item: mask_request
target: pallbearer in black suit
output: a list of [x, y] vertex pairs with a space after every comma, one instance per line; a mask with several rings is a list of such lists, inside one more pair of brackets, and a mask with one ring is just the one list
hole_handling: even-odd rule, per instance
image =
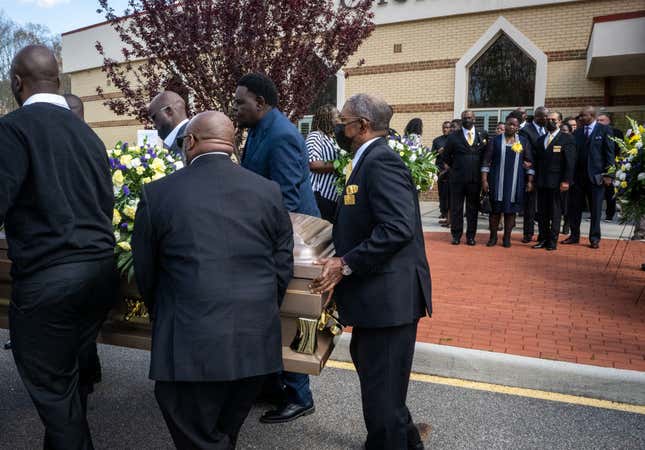
[[44, 449], [93, 449], [86, 413], [87, 394], [92, 390], [92, 379], [87, 377], [89, 365], [88, 356], [107, 313], [116, 300], [118, 281], [114, 260], [114, 238], [112, 220], [114, 198], [111, 177], [105, 147], [90, 127], [71, 112], [64, 98], [56, 94], [59, 88], [58, 64], [51, 50], [42, 46], [29, 46], [18, 52], [11, 66], [11, 88], [20, 108], [0, 119], [0, 223], [4, 222], [12, 268], [12, 294], [10, 310], [10, 333], [14, 358], [20, 375], [45, 427]]
[[615, 145], [611, 140], [612, 132], [611, 128], [596, 122], [596, 109], [590, 106], [583, 109], [581, 113], [582, 126], [578, 128], [574, 134], [576, 145], [576, 166], [573, 185], [569, 197], [569, 207], [571, 235], [561, 243], [566, 244], [578, 244], [580, 237], [580, 228], [583, 206], [586, 197], [591, 211], [591, 220], [589, 238], [591, 248], [598, 249], [601, 236], [600, 223], [605, 186], [612, 185], [612, 179], [607, 175], [609, 168], [615, 165]]
[[185, 101], [180, 95], [172, 91], [164, 91], [153, 98], [148, 107], [148, 114], [150, 119], [154, 124], [159, 136], [163, 141], [164, 147], [168, 149], [177, 156], [182, 156], [182, 149], [178, 142], [177, 138], [183, 135], [185, 129], [188, 121]]
[[368, 433], [365, 449], [423, 449], [423, 439], [430, 430], [426, 423], [415, 426], [405, 403], [414, 350], [418, 320], [431, 311], [431, 288], [429, 267], [426, 259], [417, 193], [409, 171], [397, 153], [392, 151], [385, 138], [392, 113], [389, 105], [380, 99], [366, 94], [357, 94], [346, 101], [335, 136], [340, 146], [353, 154], [353, 167], [340, 201], [333, 233], [337, 257], [325, 260], [321, 277], [313, 282], [312, 288], [316, 293], [333, 291], [342, 323], [353, 326], [350, 350], [360, 381], [364, 417]]
[[480, 173], [482, 157], [487, 145], [487, 135], [478, 132], [474, 126], [475, 116], [473, 111], [467, 110], [461, 114], [462, 128], [451, 134], [445, 143], [444, 162], [450, 169], [450, 207], [452, 244], [459, 245], [463, 231], [464, 200], [466, 205], [467, 232], [466, 230], [467, 245], [475, 245], [475, 239], [477, 228], [478, 211], [481, 188], [481, 177]]
[[524, 196], [533, 190], [533, 178], [534, 172], [531, 167], [533, 162], [532, 149], [527, 139], [519, 135], [519, 119], [511, 113], [505, 121], [504, 135], [497, 135], [489, 140], [487, 150], [484, 156], [481, 170], [482, 186], [483, 192], [489, 192], [492, 210], [489, 217], [490, 237], [486, 245], [490, 247], [497, 245], [497, 233], [502, 214], [504, 215], [504, 227], [503, 246], [507, 248], [511, 246], [511, 233], [514, 226], [516, 214], [522, 210], [524, 202]]
[[279, 307], [293, 271], [293, 237], [290, 219], [283, 203], [279, 186], [233, 163], [229, 158], [233, 150], [234, 126], [224, 114], [211, 111], [199, 114], [190, 121], [182, 140], [188, 167], [144, 187], [138, 207], [133, 238], [134, 263], [138, 286], [153, 318], [153, 326], [150, 377], [155, 380], [155, 395], [177, 449], [234, 449], [240, 429], [262, 385], [266, 374], [278, 372], [282, 367]]
[[559, 112], [550, 112], [546, 124], [547, 133], [538, 142], [533, 150], [535, 162], [536, 180], [538, 191], [538, 207], [540, 212], [541, 228], [545, 240], [537, 243], [533, 248], [545, 248], [549, 250], [556, 250], [562, 213], [562, 193], [566, 193], [572, 184], [575, 167], [575, 142], [572, 135], [560, 132], [562, 117]]
[[[522, 127], [519, 133], [528, 140], [532, 148], [535, 148], [539, 139], [545, 134], [546, 119], [549, 112], [547, 108], [541, 106], [535, 109], [533, 121]], [[532, 241], [535, 230], [535, 224], [537, 208], [537, 188], [531, 192], [527, 192], [524, 199], [523, 218], [524, 223], [523, 228], [523, 243], [528, 243]], [[544, 237], [542, 231], [538, 224], [538, 242], [544, 242]]]

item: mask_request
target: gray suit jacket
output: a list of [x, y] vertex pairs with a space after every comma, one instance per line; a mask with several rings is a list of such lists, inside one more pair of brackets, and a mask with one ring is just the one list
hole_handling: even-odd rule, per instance
[[153, 317], [153, 327], [150, 378], [162, 381], [227, 381], [276, 372], [282, 370], [281, 339], [279, 308], [293, 269], [293, 233], [288, 213], [284, 207], [279, 186], [233, 163], [228, 157], [221, 155], [204, 155], [187, 167], [145, 187], [138, 207], [132, 244], [137, 285]]

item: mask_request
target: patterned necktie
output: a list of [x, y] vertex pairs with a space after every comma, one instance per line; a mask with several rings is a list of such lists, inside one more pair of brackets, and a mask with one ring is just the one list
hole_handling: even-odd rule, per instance
[[467, 141], [469, 146], [472, 146], [474, 141], [473, 134], [472, 130], [471, 130], [466, 134], [468, 134], [468, 138]]
[[549, 134], [547, 142], [547, 148], [553, 140], [553, 134]]

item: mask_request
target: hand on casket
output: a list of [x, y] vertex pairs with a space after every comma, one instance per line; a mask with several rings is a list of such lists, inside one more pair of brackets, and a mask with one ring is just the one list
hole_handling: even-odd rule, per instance
[[331, 293], [336, 285], [341, 281], [343, 277], [342, 268], [343, 264], [341, 258], [336, 257], [328, 258], [315, 261], [314, 264], [323, 266], [323, 268], [320, 276], [313, 280], [310, 286], [311, 292], [318, 294], [322, 294], [326, 292], [331, 292], [328, 298], [328, 302], [331, 297]]

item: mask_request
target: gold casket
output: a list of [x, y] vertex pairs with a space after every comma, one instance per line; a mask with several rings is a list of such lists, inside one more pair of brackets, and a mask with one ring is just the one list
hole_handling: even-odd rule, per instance
[[[289, 285], [281, 309], [282, 341], [283, 364], [286, 371], [319, 375], [334, 347], [334, 336], [329, 327], [317, 326], [324, 309], [324, 296], [310, 294], [308, 287], [311, 281], [320, 274], [321, 267], [312, 264], [316, 259], [331, 256], [334, 252], [331, 233], [332, 228], [331, 224], [321, 219], [300, 214], [291, 214], [294, 233], [294, 276]], [[142, 317], [133, 310], [137, 305], [138, 293], [134, 282], [129, 283], [123, 278], [121, 288], [121, 301], [109, 314], [98, 337], [99, 342], [112, 345], [149, 350], [151, 342], [151, 326], [147, 317]], [[7, 245], [4, 235], [0, 233], [0, 328], [8, 328], [8, 307], [11, 294], [10, 263], [7, 257]], [[307, 351], [303, 353], [303, 345], [298, 346], [296, 336], [301, 337], [303, 324], [310, 324]]]

